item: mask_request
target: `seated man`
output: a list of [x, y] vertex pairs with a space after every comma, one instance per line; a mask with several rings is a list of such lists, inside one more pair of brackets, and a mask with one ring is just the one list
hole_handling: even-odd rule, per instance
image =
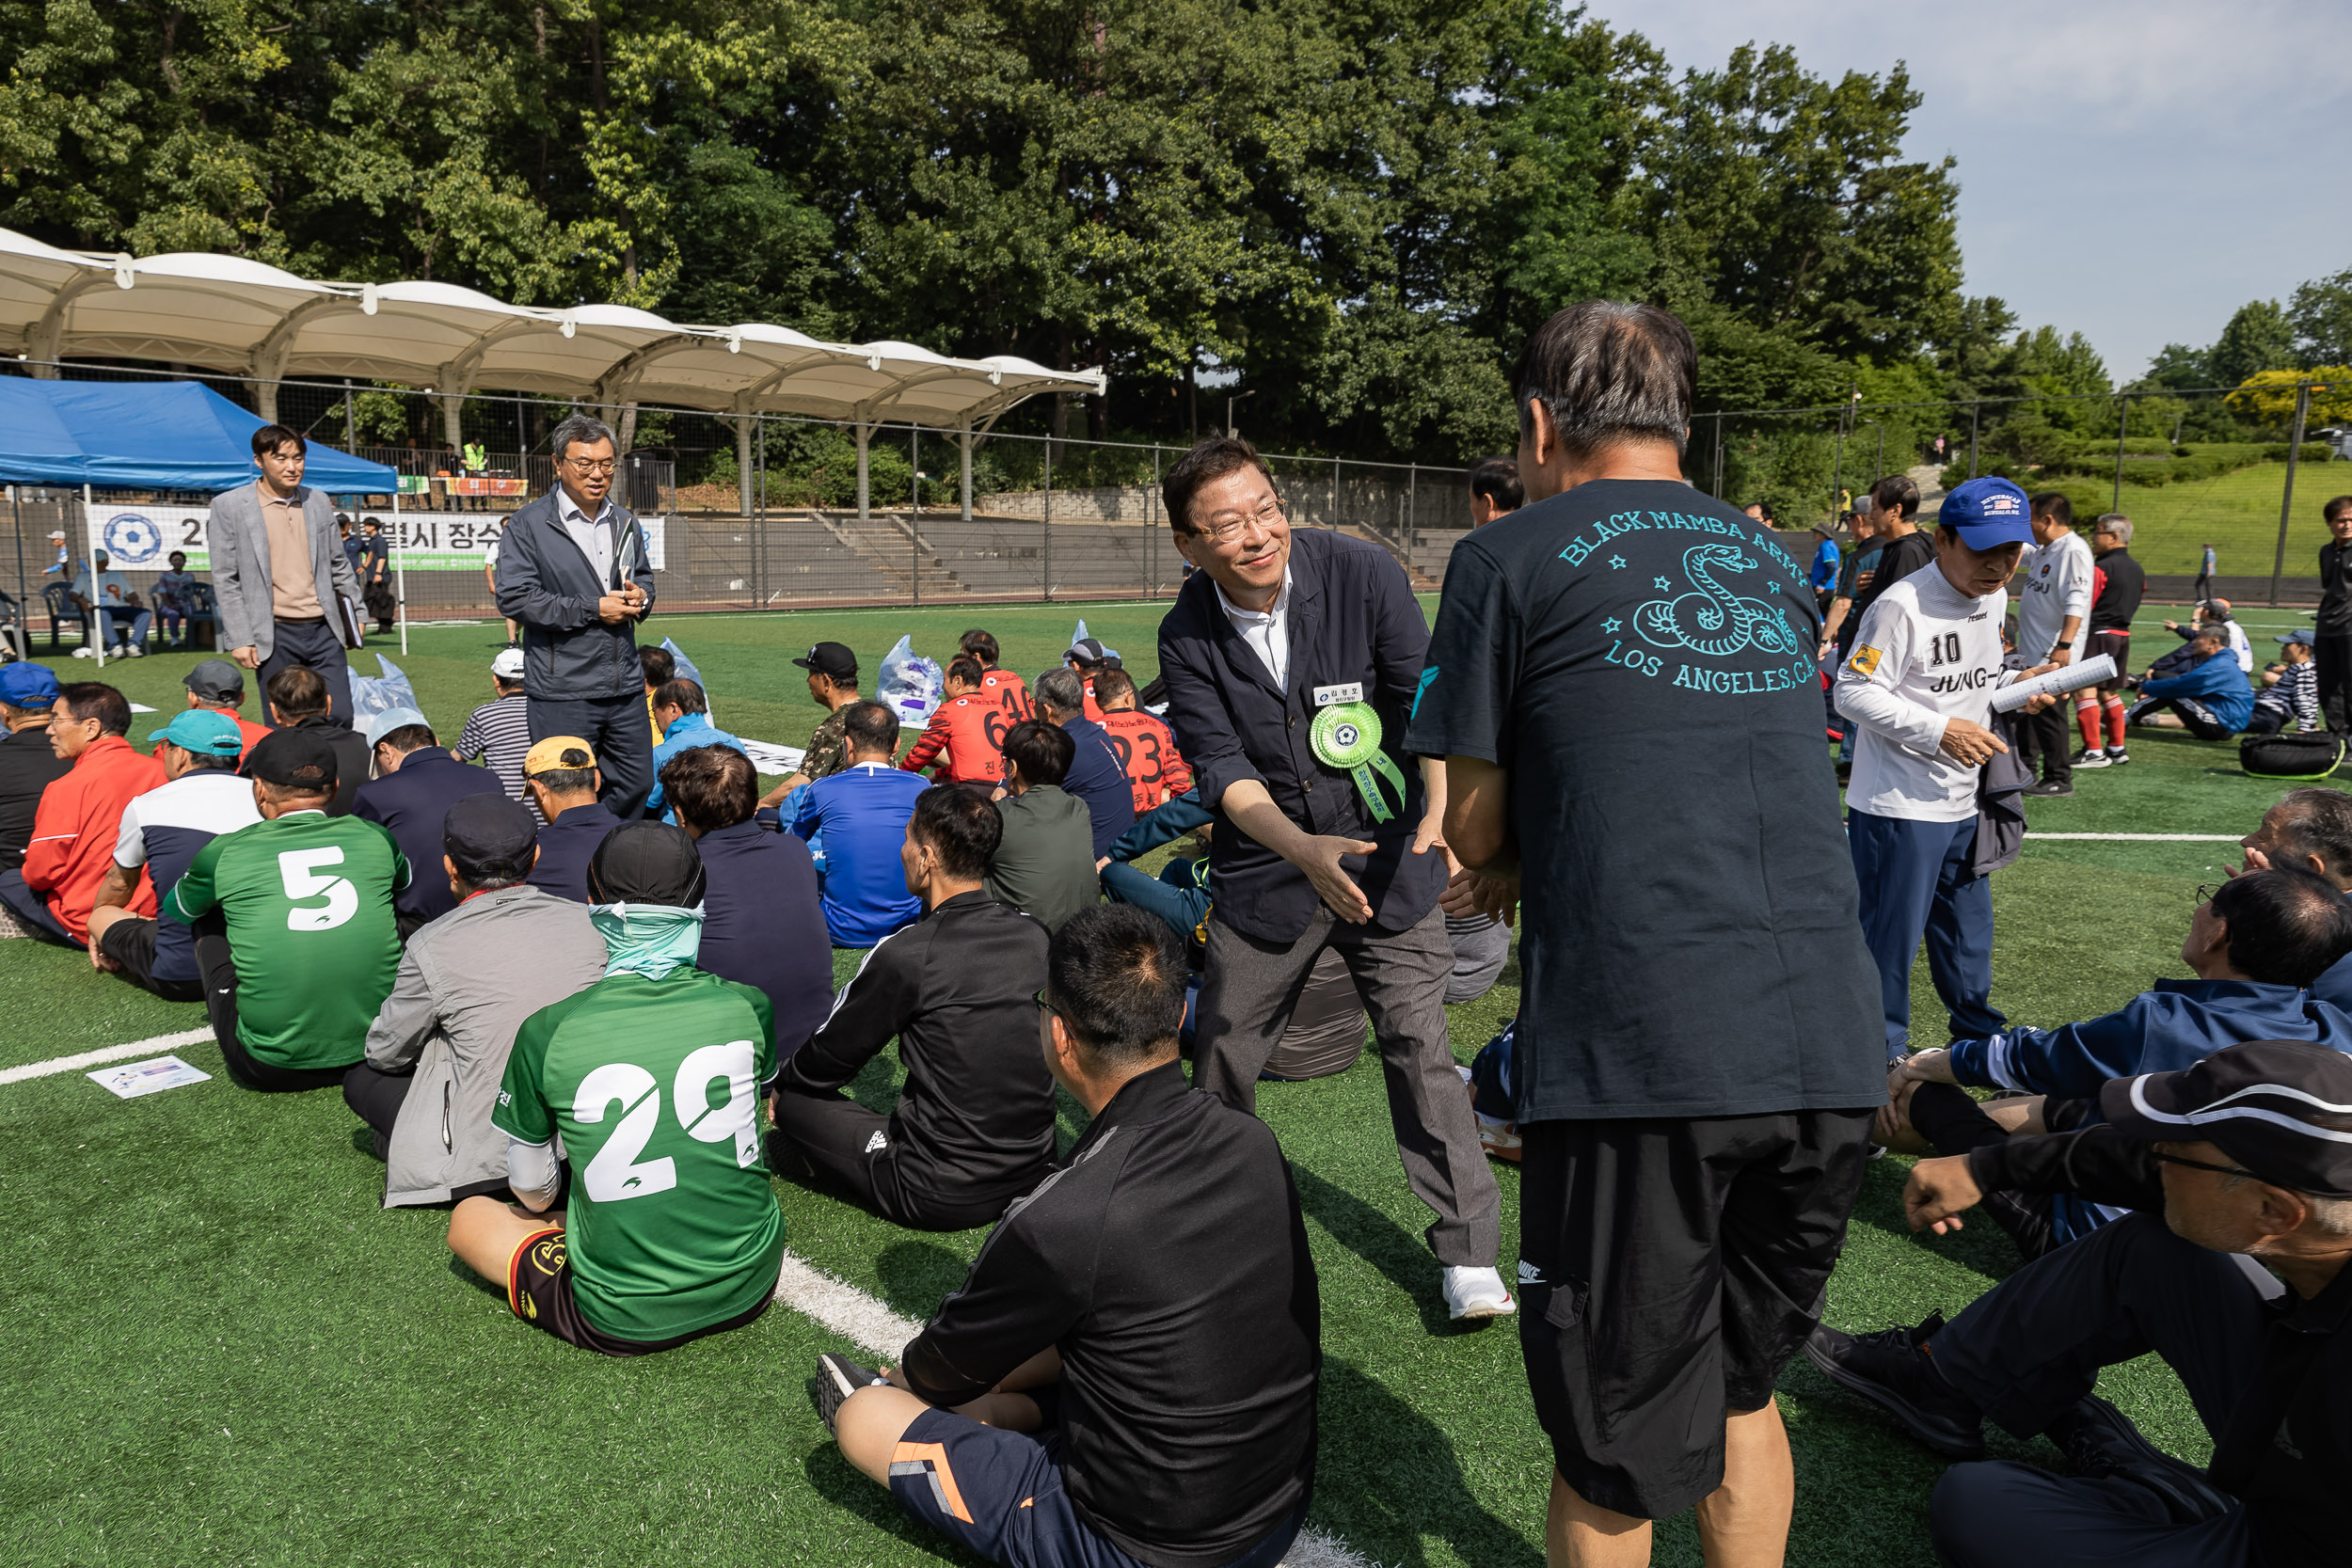
[[928, 788], [923, 779], [893, 767], [898, 730], [896, 715], [882, 703], [861, 700], [841, 709], [850, 766], [812, 782], [803, 792], [789, 829], [804, 842], [822, 832], [826, 859], [821, 900], [832, 944], [837, 947], [869, 948], [922, 913], [921, 898], [909, 891], [900, 868], [899, 852], [914, 800]]
[[744, 752], [721, 746], [700, 746], [679, 752], [663, 767], [660, 777], [680, 826], [693, 841], [708, 879], [697, 967], [705, 972], [760, 990], [771, 1005], [778, 1060], [789, 1059], [823, 1022], [833, 1001], [833, 970], [818, 878], [809, 851], [800, 838], [768, 830], [755, 819], [759, 790], [755, 766]]
[[446, 813], [441, 860], [428, 872], [449, 882], [457, 905], [415, 933], [401, 956], [395, 984], [366, 1032], [366, 1058], [342, 1079], [345, 1103], [372, 1128], [378, 1155], [387, 1161], [384, 1207], [437, 1204], [508, 1192], [507, 1139], [492, 1128], [491, 1117], [516, 1031], [531, 1015], [599, 982], [608, 956], [584, 907], [526, 883], [536, 853], [536, 828], [529, 809], [497, 793], [462, 798]]
[[236, 664], [222, 658], [209, 658], [199, 662], [183, 679], [187, 707], [221, 713], [232, 720], [242, 738], [241, 752], [248, 750], [269, 733], [269, 727], [246, 719], [241, 710], [246, 691], [244, 673]]
[[1100, 722], [1120, 759], [1132, 788], [1134, 810], [1138, 818], [1171, 800], [1193, 792], [1193, 777], [1179, 750], [1172, 732], [1162, 719], [1139, 707], [1136, 684], [1123, 668], [1110, 667], [1100, 672], [1092, 685], [1103, 714]]
[[[2199, 978], [2189, 981], [2162, 980], [2123, 1008], [2101, 1018], [2045, 1031], [2018, 1026], [1988, 1039], [1967, 1039], [1905, 1058], [1890, 1080], [1894, 1109], [1947, 1157], [2004, 1140], [2014, 1129], [2035, 1133], [2075, 1126], [2089, 1099], [2112, 1078], [2184, 1069], [2227, 1046], [2256, 1039], [2300, 1039], [2352, 1053], [2352, 1017], [2304, 990], [2352, 950], [2352, 906], [2322, 878], [2296, 868], [2249, 872], [2217, 885], [2193, 912], [2180, 956]], [[2105, 1222], [2097, 1208], [2064, 1196], [2054, 1202], [2025, 1202], [2003, 1194], [1989, 1210], [2030, 1258], [2080, 1237]], [[1999, 1101], [1989, 1112], [1953, 1085], [2005, 1088], [2039, 1098]]]
[[[449, 1246], [485, 1280], [504, 1280], [514, 1314], [569, 1343], [617, 1357], [645, 1354], [755, 1321], [771, 1300], [784, 1256], [784, 1223], [761, 1157], [756, 1104], [777, 1071], [768, 1003], [761, 993], [694, 968], [707, 879], [691, 839], [675, 827], [639, 820], [614, 830], [590, 863], [591, 918], [608, 948], [603, 980], [529, 1017], [516, 1034], [491, 1123], [508, 1136], [508, 1182], [520, 1206], [469, 1196], [452, 1212]], [[549, 1212], [563, 1181], [555, 1146], [558, 1136], [577, 1176], [567, 1211]]]
[[1313, 1480], [1320, 1325], [1317, 1284], [1295, 1189], [1273, 1133], [1255, 1118], [1186, 1085], [1175, 1041], [1184, 1008], [1184, 963], [1168, 927], [1141, 911], [1108, 906], [1079, 914], [1053, 939], [1042, 1035], [1047, 1065], [1092, 1118], [1062, 1170], [994, 1229], [971, 1270], [886, 1379], [832, 1354], [819, 1358], [818, 1402], [848, 1461], [915, 1516], [977, 1554], [1004, 1564], [1193, 1564], [1275, 1568], [1298, 1532]]
[[696, 681], [675, 677], [658, 689], [652, 699], [655, 722], [660, 727], [663, 737], [653, 752], [652, 763], [657, 782], [646, 802], [646, 813], [674, 822], [663, 788], [658, 781], [661, 769], [673, 758], [688, 749], [711, 746], [729, 747], [741, 752], [740, 739], [713, 726], [708, 718], [706, 693]]
[[[923, 918], [883, 939], [860, 967], [807, 1046], [784, 1063], [773, 1105], [779, 1174], [822, 1176], [895, 1223], [920, 1229], [954, 1230], [988, 1224], [1051, 1173], [1055, 1140], [1054, 1090], [1039, 1051], [1037, 995], [1046, 977], [1047, 932], [1035, 919], [987, 898], [980, 881], [1000, 832], [997, 809], [967, 789], [944, 784], [924, 790], [903, 832], [904, 883], [923, 900]], [[896, 1037], [905, 1077], [895, 1110], [886, 1117], [851, 1100], [841, 1090]]]
[[[102, 549], [94, 554], [96, 576], [85, 571], [73, 583], [71, 592], [75, 602], [91, 619], [97, 641], [112, 657], [142, 657], [153, 615], [121, 572], [110, 569], [110, 557]], [[75, 657], [93, 657], [87, 644], [75, 651]]]
[[960, 653], [974, 659], [982, 670], [981, 689], [1004, 713], [1004, 728], [1034, 717], [1034, 706], [1022, 675], [1000, 667], [1001, 649], [996, 639], [984, 629], [975, 628], [962, 634], [959, 641]]
[[[113, 862], [122, 813], [132, 799], [165, 782], [160, 763], [135, 751], [125, 738], [131, 721], [131, 705], [117, 688], [100, 683], [73, 683], [61, 688], [47, 726], [48, 745], [71, 768], [44, 789], [37, 808], [31, 836], [20, 869], [0, 872], [0, 900], [31, 935], [64, 945], [86, 946], [89, 915]], [[142, 873], [132, 891], [128, 905], [136, 914], [152, 914], [156, 908], [151, 880]]]
[[502, 790], [498, 778], [487, 769], [459, 762], [437, 739], [423, 715], [414, 708], [399, 707], [377, 714], [367, 725], [377, 777], [358, 790], [352, 814], [389, 831], [412, 868], [421, 868], [396, 901], [400, 939], [404, 942], [424, 924], [456, 906], [446, 879], [430, 873], [441, 855], [444, 818], [451, 806], [469, 796]]
[[548, 736], [533, 744], [524, 760], [523, 774], [530, 798], [545, 824], [538, 836], [538, 860], [528, 879], [532, 884], [583, 905], [590, 901], [586, 884], [587, 863], [620, 819], [599, 800], [603, 779], [590, 744], [580, 736]]
[[2160, 723], [2159, 709], [2201, 740], [2225, 739], [2243, 729], [2251, 714], [2253, 700], [2246, 676], [2229, 648], [2227, 634], [2220, 626], [2207, 626], [2200, 630], [2191, 643], [2192, 663], [2184, 673], [2141, 682], [2138, 700], [2126, 716], [2129, 723]]
[[1003, 830], [987, 867], [983, 889], [991, 898], [1034, 916], [1052, 932], [1079, 911], [1097, 905], [1102, 892], [1091, 847], [1092, 823], [1086, 807], [1061, 787], [1075, 744], [1070, 734], [1043, 721], [1030, 720], [1016, 723], [1004, 738], [1005, 795], [996, 804]]
[[162, 908], [164, 916], [194, 926], [195, 950], [211, 1023], [232, 1079], [248, 1088], [274, 1093], [333, 1086], [362, 1058], [367, 1033], [394, 980], [400, 957], [392, 901], [411, 872], [391, 834], [376, 823], [326, 815], [337, 784], [332, 741], [317, 727], [277, 730], [245, 759], [262, 823], [214, 839], [199, 850]]
[[47, 731], [61, 687], [47, 666], [24, 660], [0, 664], [0, 874], [21, 871], [40, 799], [49, 784], [65, 776], [72, 765], [52, 746]]
[[[2099, 1201], [2138, 1212], [2013, 1274], [1954, 1318], [1855, 1337], [1820, 1327], [1806, 1354], [1832, 1380], [1875, 1402], [1932, 1450], [1953, 1459], [1979, 1459], [1985, 1416], [2020, 1438], [2046, 1433], [2068, 1454], [2072, 1477], [2016, 1462], [1960, 1464], [1943, 1474], [1930, 1509], [1936, 1556], [1952, 1568], [2077, 1568], [2118, 1563], [2308, 1568], [2343, 1561], [2342, 1492], [2352, 1463], [2352, 1158], [2342, 1107], [2352, 1103], [2352, 1059], [2312, 1043], [2259, 1041], [2230, 1047], [2188, 1069], [2110, 1082], [2099, 1093], [2105, 1122], [2040, 1140], [2031, 1164]], [[2180, 1377], [2215, 1446], [2205, 1471], [2161, 1453], [2093, 1389], [2100, 1370], [2153, 1352]], [[1916, 1165], [1904, 1196], [1912, 1227], [1951, 1229], [1978, 1196], [1973, 1158]]]
[[2263, 690], [2255, 697], [2252, 714], [2246, 726], [2246, 733], [2260, 736], [2276, 735], [2292, 720], [2298, 733], [2316, 732], [2325, 726], [2317, 696], [2316, 668], [2311, 633], [2299, 630], [2277, 636], [2281, 645], [2281, 661], [2275, 675], [2265, 672]]
[[1083, 693], [1083, 710], [1086, 718], [1099, 723], [1104, 716], [1094, 685], [1098, 676], [1108, 670], [1121, 667], [1117, 655], [1093, 637], [1077, 637], [1064, 654], [1064, 667], [1074, 673], [1080, 680]]
[[304, 666], [286, 666], [269, 677], [265, 688], [268, 709], [273, 728], [311, 728], [326, 737], [337, 762], [337, 788], [326, 813], [337, 816], [350, 814], [358, 789], [371, 779], [374, 757], [369, 740], [331, 713], [332, 694], [325, 678], [316, 671]]
[[1091, 848], [1097, 858], [1106, 855], [1110, 845], [1132, 827], [1135, 817], [1134, 792], [1109, 737], [1101, 725], [1084, 716], [1085, 691], [1075, 672], [1065, 668], [1041, 674], [1035, 688], [1040, 718], [1068, 731], [1075, 750], [1061, 787], [1087, 806], [1092, 826]]
[[202, 1001], [204, 993], [189, 928], [182, 922], [141, 916], [130, 909], [144, 875], [157, 902], [167, 897], [200, 850], [215, 838], [262, 822], [251, 784], [235, 773], [244, 745], [233, 721], [220, 712], [187, 707], [151, 736], [167, 783], [132, 800], [123, 810], [111, 868], [97, 892], [88, 923], [92, 967], [114, 973], [170, 1001]]
[[977, 660], [965, 655], [950, 661], [944, 674], [944, 699], [921, 736], [898, 765], [904, 770], [916, 773], [930, 768], [932, 782], [993, 785], [1003, 775], [1001, 737], [1014, 721], [1008, 719], [995, 698], [984, 689], [985, 673]]
[[494, 699], [470, 711], [453, 753], [462, 761], [478, 763], [491, 771], [510, 799], [526, 801], [522, 772], [522, 762], [532, 747], [528, 721], [528, 701], [525, 691], [525, 653], [517, 645], [501, 649], [491, 664]]

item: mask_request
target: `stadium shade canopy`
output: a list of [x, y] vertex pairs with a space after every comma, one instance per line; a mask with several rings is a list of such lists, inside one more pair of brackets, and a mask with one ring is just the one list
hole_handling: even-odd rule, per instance
[[[265, 421], [198, 382], [125, 383], [39, 380], [0, 375], [0, 481], [9, 483], [220, 492], [256, 479], [249, 438]], [[304, 483], [326, 493], [395, 494], [399, 483], [395, 469], [310, 442]]]
[[55, 361], [85, 357], [158, 359], [255, 379], [262, 415], [274, 419], [280, 380], [357, 377], [424, 388], [442, 398], [453, 441], [461, 399], [478, 389], [543, 393], [614, 411], [634, 404], [810, 416], [866, 425], [910, 422], [952, 431], [983, 430], [1012, 405], [1040, 393], [1102, 393], [1107, 383], [1102, 371], [1059, 372], [1013, 356], [953, 359], [907, 343], [828, 344], [777, 325], [683, 325], [627, 306], [585, 305], [561, 309], [511, 305], [462, 287], [431, 281], [354, 284], [313, 281], [245, 258], [195, 252], [135, 258], [62, 250], [13, 230], [0, 230], [0, 346], [36, 363], [35, 375], [55, 376]]

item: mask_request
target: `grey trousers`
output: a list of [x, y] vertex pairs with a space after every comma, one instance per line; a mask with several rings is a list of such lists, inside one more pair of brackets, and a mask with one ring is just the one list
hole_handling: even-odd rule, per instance
[[1470, 1104], [1451, 1047], [1442, 1000], [1454, 960], [1441, 911], [1434, 907], [1417, 926], [1397, 934], [1343, 924], [1324, 907], [1299, 938], [1285, 945], [1245, 936], [1213, 914], [1208, 924], [1205, 973], [1198, 1007], [1194, 1085], [1253, 1115], [1257, 1077], [1277, 1046], [1321, 950], [1334, 946], [1345, 960], [1369, 1015], [1381, 1060], [1393, 1132], [1411, 1192], [1438, 1216], [1423, 1234], [1432, 1251], [1443, 1264], [1492, 1267], [1499, 1258], [1499, 1199], [1496, 1182], [1476, 1135]]

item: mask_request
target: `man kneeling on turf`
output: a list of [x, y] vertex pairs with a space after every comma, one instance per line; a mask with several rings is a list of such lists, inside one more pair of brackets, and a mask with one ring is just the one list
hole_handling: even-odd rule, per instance
[[818, 1362], [818, 1404], [850, 1462], [920, 1519], [1000, 1564], [1087, 1563], [1093, 1568], [1274, 1568], [1291, 1545], [1304, 1514], [1315, 1460], [1320, 1299], [1296, 1194], [1272, 1132], [1253, 1117], [1186, 1085], [1176, 1047], [1186, 985], [1183, 953], [1165, 923], [1138, 909], [1107, 905], [1078, 913], [1055, 935], [1041, 1015], [1043, 1052], [1055, 1077], [1092, 1117], [1067, 1164], [996, 1227], [967, 1276], [886, 1378], [829, 1354]]
[[[813, 1037], [784, 1063], [773, 1105], [779, 1173], [801, 1177], [813, 1168], [895, 1223], [921, 1229], [961, 1229], [991, 1223], [1050, 1173], [1055, 1142], [1054, 1089], [1037, 1044], [1037, 994], [1046, 979], [1047, 932], [1036, 918], [990, 898], [981, 886], [1001, 831], [997, 806], [962, 785], [933, 785], [918, 795], [899, 849], [905, 885], [925, 906], [923, 917], [886, 935], [868, 954]], [[887, 1116], [866, 1108], [841, 1091], [895, 1037], [905, 1076], [896, 1109]]]
[[[589, 863], [590, 914], [610, 953], [603, 980], [531, 1016], [517, 1032], [491, 1122], [509, 1136], [508, 1183], [521, 1206], [469, 1196], [453, 1211], [449, 1246], [483, 1277], [505, 1280], [513, 1312], [570, 1343], [620, 1357], [656, 1351], [755, 1321], [770, 1303], [783, 1258], [784, 1225], [761, 1159], [755, 1105], [776, 1072], [771, 1009], [765, 993], [694, 969], [706, 875], [692, 842], [681, 829], [642, 820], [613, 829]], [[570, 1212], [550, 1210], [562, 1183], [554, 1143], [559, 1132], [577, 1177]]]

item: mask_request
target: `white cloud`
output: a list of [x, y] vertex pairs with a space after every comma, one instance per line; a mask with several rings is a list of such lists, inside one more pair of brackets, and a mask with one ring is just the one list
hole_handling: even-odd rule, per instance
[[1718, 67], [1740, 42], [1788, 42], [1812, 72], [1882, 71], [1901, 58], [1925, 99], [1907, 147], [1914, 157], [1955, 156], [1962, 186], [1961, 234], [1970, 292], [2001, 294], [2027, 320], [2087, 333], [2118, 373], [2134, 375], [2166, 341], [2209, 341], [2236, 307], [2254, 297], [2282, 297], [2299, 281], [2352, 266], [2352, 209], [2340, 150], [2352, 124], [2352, 90], [2341, 63], [2352, 55], [2352, 8], [2255, 0], [2225, 8], [2181, 0], [1984, 0], [1963, 8], [1889, 6], [1851, 0], [1659, 0], [1620, 9], [1604, 0], [1596, 12], [1661, 44], [1675, 67]]

